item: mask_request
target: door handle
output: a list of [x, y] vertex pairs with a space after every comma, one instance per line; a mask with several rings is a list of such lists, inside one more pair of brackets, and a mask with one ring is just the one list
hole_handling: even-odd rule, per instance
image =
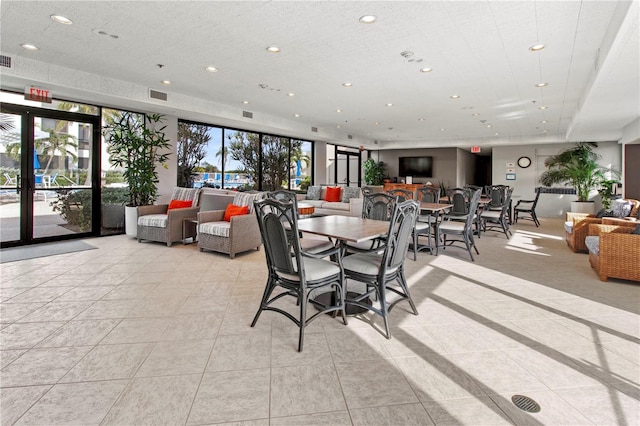
[[19, 195], [21, 190], [21, 177], [18, 173], [16, 176], [16, 194]]

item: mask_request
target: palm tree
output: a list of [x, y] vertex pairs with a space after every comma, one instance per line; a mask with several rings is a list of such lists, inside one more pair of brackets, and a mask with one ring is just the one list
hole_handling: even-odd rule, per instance
[[[64, 157], [70, 156], [74, 162], [77, 161], [77, 157], [76, 153], [78, 148], [77, 137], [74, 136], [67, 133], [60, 132], [55, 129], [45, 129], [46, 132], [49, 132], [49, 137], [42, 139], [40, 139], [35, 142], [36, 148], [41, 150], [41, 153], [49, 156], [47, 163], [44, 170], [44, 174], [46, 174], [50, 166], [54, 156], [58, 153]], [[56, 126], [57, 128], [61, 121], [59, 121]], [[70, 150], [71, 147], [74, 150]]]

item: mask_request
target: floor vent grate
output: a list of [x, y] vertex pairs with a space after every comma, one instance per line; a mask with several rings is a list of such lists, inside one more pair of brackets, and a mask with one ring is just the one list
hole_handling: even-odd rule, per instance
[[514, 395], [511, 399], [515, 406], [522, 410], [527, 412], [534, 413], [540, 412], [541, 408], [539, 404], [535, 401], [529, 397], [521, 395]]

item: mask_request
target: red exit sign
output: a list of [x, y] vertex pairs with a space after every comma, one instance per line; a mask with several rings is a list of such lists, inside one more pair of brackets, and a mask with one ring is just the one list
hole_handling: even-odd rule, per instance
[[47, 103], [52, 103], [52, 95], [50, 90], [33, 86], [28, 86], [30, 87], [25, 88], [25, 100]]
[[480, 153], [481, 151], [481, 147], [479, 146], [472, 146], [471, 149], [471, 153]]

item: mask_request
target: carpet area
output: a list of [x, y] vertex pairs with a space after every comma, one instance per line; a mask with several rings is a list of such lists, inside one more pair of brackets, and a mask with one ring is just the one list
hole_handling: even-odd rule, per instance
[[63, 254], [95, 249], [96, 247], [82, 241], [64, 241], [62, 242], [48, 243], [26, 246], [10, 248], [0, 250], [0, 263], [5, 263], [48, 256], [58, 255]]

